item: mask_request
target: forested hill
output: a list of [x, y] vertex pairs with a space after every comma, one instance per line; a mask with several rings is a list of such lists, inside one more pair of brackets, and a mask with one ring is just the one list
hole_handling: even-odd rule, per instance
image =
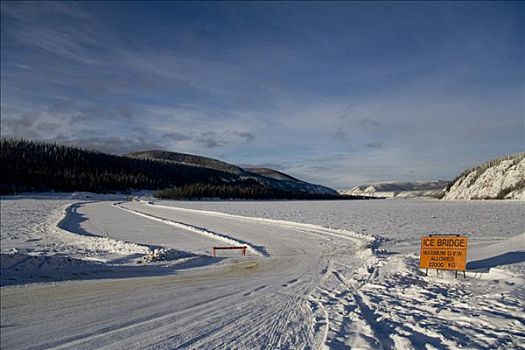
[[261, 168], [253, 168], [243, 169], [237, 166], [215, 159], [199, 156], [166, 151], [152, 150], [133, 153], [126, 155], [129, 157], [144, 159], [153, 159], [178, 164], [190, 165], [218, 170], [237, 175], [245, 181], [249, 180], [264, 187], [271, 188], [279, 192], [301, 194], [309, 194], [315, 196], [319, 195], [334, 196], [340, 195], [333, 189], [320, 185], [313, 184], [299, 180], [288, 175], [271, 169]]
[[239, 175], [233, 171], [220, 170], [215, 167], [202, 166], [188, 162], [192, 155], [187, 155], [185, 162], [145, 157], [130, 157], [113, 155], [79, 148], [48, 143], [23, 140], [1, 139], [1, 157], [2, 171], [0, 175], [0, 192], [4, 194], [34, 191], [67, 191], [113, 192], [135, 190], [161, 190], [158, 195], [167, 198], [206, 198], [210, 197], [251, 199], [294, 198], [307, 199], [328, 198], [339, 199], [339, 195], [329, 192], [334, 190], [321, 186], [304, 183], [300, 186], [243, 171]]
[[8, 193], [24, 191], [45, 191], [49, 190], [68, 191], [90, 191], [94, 192], [125, 191], [131, 189], [161, 189], [193, 183], [213, 183], [236, 182], [240, 180], [237, 175], [212, 169], [157, 161], [150, 159], [135, 159], [72, 147], [34, 141], [1, 139], [1, 161], [2, 165], [1, 180], [1, 193]]

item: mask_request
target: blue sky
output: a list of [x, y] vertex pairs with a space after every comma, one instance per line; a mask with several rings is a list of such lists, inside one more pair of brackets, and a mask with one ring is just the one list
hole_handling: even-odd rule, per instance
[[343, 188], [369, 182], [401, 180], [450, 179], [468, 167], [498, 156], [525, 150], [525, 4], [517, 2], [334, 2], [227, 2], [223, 3], [175, 2], [92, 3], [54, 2], [1, 2], [1, 136], [39, 139], [83, 146], [119, 154], [146, 149], [162, 149], [209, 156], [237, 164], [272, 167], [308, 181]]

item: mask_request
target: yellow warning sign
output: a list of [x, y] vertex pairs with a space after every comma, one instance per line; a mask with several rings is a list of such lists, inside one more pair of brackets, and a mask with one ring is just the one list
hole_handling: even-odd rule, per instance
[[428, 236], [421, 238], [420, 261], [420, 268], [446, 270], [453, 270], [466, 271], [467, 242], [467, 236]]

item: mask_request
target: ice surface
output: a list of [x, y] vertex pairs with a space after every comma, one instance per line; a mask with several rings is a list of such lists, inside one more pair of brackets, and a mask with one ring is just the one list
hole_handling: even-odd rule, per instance
[[387, 240], [381, 245], [390, 251], [397, 252], [410, 252], [419, 251], [420, 237], [427, 234], [469, 234], [469, 247], [473, 248], [499, 242], [516, 235], [525, 232], [525, 202], [515, 201], [460, 201], [406, 200], [328, 201], [267, 201], [247, 202], [225, 201], [161, 201], [157, 202], [185, 208], [218, 211], [238, 215], [278, 219], [344, 229], [372, 235], [379, 235]]

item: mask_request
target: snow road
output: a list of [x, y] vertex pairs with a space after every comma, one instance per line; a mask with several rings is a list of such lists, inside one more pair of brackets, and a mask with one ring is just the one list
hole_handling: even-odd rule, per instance
[[523, 277], [498, 269], [488, 281], [471, 279], [463, 281], [425, 276], [416, 268], [416, 256], [373, 252], [374, 238], [349, 231], [287, 221], [178, 208], [139, 202], [125, 202], [115, 206], [113, 202], [104, 201], [79, 204], [65, 228], [77, 234], [107, 236], [112, 240], [133, 242], [145, 247], [157, 245], [207, 254], [212, 246], [231, 241], [249, 245], [252, 249], [248, 257], [231, 257], [208, 267], [170, 272], [144, 277], [74, 281], [17, 286], [2, 288], [2, 348], [132, 348], [179, 349], [270, 348], [274, 349], [323, 348], [417, 349], [422, 348], [518, 348], [525, 343]]
[[[241, 348], [274, 348], [319, 347], [323, 344], [328, 326], [322, 304], [310, 297], [324, 277], [330, 274], [327, 256], [334, 253], [334, 242], [338, 242], [337, 250], [353, 256], [366, 247], [366, 240], [348, 233], [348, 237], [339, 232], [334, 236], [324, 237], [317, 230], [248, 220], [229, 218], [158, 208], [137, 202], [121, 204], [123, 208], [159, 218], [174, 219], [187, 225], [203, 227], [212, 232], [226, 232], [231, 236], [254, 245], [266, 247], [270, 256], [266, 258], [252, 257], [237, 259], [211, 269], [172, 276], [95, 281], [85, 281], [47, 286], [35, 285], [22, 288], [10, 288], [2, 291], [2, 305], [9, 307], [2, 312], [2, 347], [12, 348], [29, 347], [43, 348], [54, 347], [76, 348], [80, 347], [97, 348], [108, 346], [117, 348], [134, 347], [177, 348], [223, 348], [232, 344]], [[108, 202], [87, 203], [78, 211], [87, 217], [100, 216], [112, 238], [127, 240], [136, 239], [134, 230], [129, 230], [138, 219], [148, 223], [147, 235], [143, 231], [140, 244], [158, 243], [159, 231], [169, 242], [170, 236], [166, 232], [166, 225], [145, 216], [136, 216], [131, 223], [119, 228], [119, 223], [129, 222], [131, 213], [114, 207]], [[202, 246], [207, 237], [196, 234], [197, 245]], [[31, 307], [26, 303], [27, 297], [32, 300]], [[181, 230], [175, 230], [171, 235], [179, 235]], [[87, 220], [86, 227], [95, 225]], [[174, 244], [182, 242], [176, 238]], [[12, 325], [10, 319], [17, 321]]]

